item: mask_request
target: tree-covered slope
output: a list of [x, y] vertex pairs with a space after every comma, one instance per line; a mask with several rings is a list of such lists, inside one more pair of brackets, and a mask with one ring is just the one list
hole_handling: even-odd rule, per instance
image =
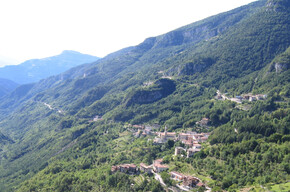
[[[230, 188], [234, 189], [247, 185], [285, 182], [289, 177], [289, 169], [287, 165], [289, 154], [286, 149], [289, 144], [289, 64], [290, 29], [289, 1], [268, 1], [262, 0], [240, 8], [205, 19], [157, 37], [151, 37], [135, 47], [128, 47], [90, 64], [81, 65], [63, 73], [43, 80], [37, 83], [21, 86], [8, 96], [1, 98], [0, 108], [1, 114], [0, 131], [14, 142], [2, 145], [0, 152], [0, 190], [39, 191], [127, 191], [129, 183], [135, 183], [133, 191], [160, 190], [160, 186], [148, 177], [148, 187], [137, 179], [123, 175], [111, 175], [109, 170], [111, 165], [133, 162], [137, 163], [144, 162], [151, 163], [153, 159], [168, 156], [168, 162], [174, 165], [174, 170], [186, 172], [186, 167], [190, 167], [189, 173], [203, 175], [213, 187]], [[144, 138], [135, 138], [126, 128], [127, 123], [136, 124], [159, 124], [163, 128], [166, 124], [169, 130], [213, 131], [210, 142], [200, 153], [189, 159], [171, 159], [174, 149], [169, 143], [159, 146], [154, 146]], [[214, 100], [217, 89], [231, 97], [249, 93], [268, 95], [265, 100], [253, 102], [246, 101], [241, 104], [229, 101]], [[211, 128], [198, 127], [196, 122], [207, 116], [211, 121]], [[280, 173], [276, 180], [267, 177], [268, 173]], [[102, 117], [104, 121], [90, 122], [97, 115]], [[241, 151], [239, 145], [252, 146]], [[279, 156], [274, 158], [268, 158], [270, 153]], [[242, 160], [248, 162], [251, 166], [242, 164]], [[259, 166], [256, 171], [253, 165]], [[230, 176], [236, 179], [229, 181]], [[269, 159], [262, 161], [264, 156]], [[234, 171], [235, 166], [240, 171]]]

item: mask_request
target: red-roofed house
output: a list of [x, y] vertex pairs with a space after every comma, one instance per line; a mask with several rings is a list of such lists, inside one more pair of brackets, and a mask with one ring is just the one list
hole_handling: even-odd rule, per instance
[[151, 174], [153, 169], [153, 166], [152, 165], [148, 166], [143, 163], [140, 163], [140, 170], [146, 173]]
[[160, 172], [168, 170], [170, 168], [166, 165], [159, 164], [155, 164], [153, 165], [153, 169], [156, 173], [160, 173]]
[[173, 171], [171, 172], [170, 173], [171, 179], [177, 180], [178, 181], [182, 181], [183, 180], [185, 176], [183, 174]]
[[162, 165], [163, 159], [156, 159], [158, 160], [154, 160], [153, 165], [153, 170], [157, 173], [161, 173], [159, 172], [166, 171], [169, 167], [167, 165], [163, 165], [163, 163]]

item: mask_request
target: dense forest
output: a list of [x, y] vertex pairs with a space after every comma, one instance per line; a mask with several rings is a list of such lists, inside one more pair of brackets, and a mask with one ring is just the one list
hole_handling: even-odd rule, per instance
[[[61, 74], [42, 80], [38, 83], [20, 86], [12, 93], [0, 98], [0, 191], [163, 191], [176, 187], [177, 182], [171, 179], [168, 172], [175, 171], [200, 178], [203, 183], [213, 191], [267, 190], [274, 191], [289, 191], [290, 153], [290, 92], [289, 73], [290, 57], [290, 4], [289, 0], [261, 0], [183, 27], [160, 36], [149, 38], [137, 46], [125, 48], [95, 62], [79, 66]], [[175, 147], [186, 147], [182, 142], [169, 140], [159, 145], [153, 142], [156, 135], [144, 135], [140, 132], [133, 131], [132, 125], [155, 126], [153, 132], [165, 131], [165, 125], [169, 132], [183, 133], [187, 132], [210, 133], [207, 142], [201, 144], [201, 150], [190, 157], [182, 156], [174, 156]], [[115, 173], [111, 171], [111, 166], [128, 163], [151, 165], [155, 159], [161, 159], [169, 166], [169, 170], [160, 174], [165, 183], [166, 187], [149, 174], [140, 174], [132, 175], [120, 172]], [[210, 120], [205, 127], [199, 123], [203, 118]], [[190, 191], [206, 191], [205, 187], [195, 187]]]

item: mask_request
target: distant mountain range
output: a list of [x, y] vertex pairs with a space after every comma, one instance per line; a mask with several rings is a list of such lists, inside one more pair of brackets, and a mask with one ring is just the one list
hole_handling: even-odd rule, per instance
[[33, 83], [50, 76], [56, 75], [78, 65], [86, 63], [90, 63], [99, 59], [98, 57], [80, 53], [75, 51], [64, 51], [59, 55], [50, 57], [42, 59], [32, 59], [24, 62], [18, 65], [11, 65], [0, 68], [0, 78], [3, 78], [11, 80], [19, 84]]
[[14, 90], [18, 85], [18, 84], [10, 80], [6, 79], [0, 78], [0, 97], [1, 97], [6, 94]]

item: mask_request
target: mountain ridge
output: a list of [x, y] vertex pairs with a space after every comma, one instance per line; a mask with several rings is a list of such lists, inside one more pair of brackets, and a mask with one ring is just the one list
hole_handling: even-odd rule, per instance
[[0, 77], [6, 78], [16, 82], [16, 83], [21, 84], [34, 83], [49, 76], [56, 75], [78, 65], [95, 61], [99, 59], [98, 57], [80, 53], [75, 51], [63, 51], [62, 53], [56, 56], [49, 57], [41, 59], [34, 59], [28, 60], [18, 65], [7, 66], [0, 68]]
[[[3, 189], [18, 185], [19, 190], [42, 190], [41, 186], [47, 186], [46, 181], [50, 182], [55, 191], [69, 191], [81, 186], [87, 191], [100, 189], [102, 191], [126, 190], [126, 186], [118, 188], [119, 179], [110, 174], [110, 166], [121, 163], [150, 161], [165, 156], [171, 164], [177, 163], [175, 169], [179, 170], [178, 166], [192, 166], [206, 177], [213, 177], [216, 183], [211, 185], [222, 187], [223, 189], [236, 188], [257, 182], [261, 185], [266, 180], [277, 183], [279, 182], [266, 176], [275, 173], [280, 182], [286, 181], [282, 174], [287, 175], [287, 154], [279, 154], [282, 159], [272, 161], [266, 154], [284, 150], [275, 150], [287, 146], [288, 123], [289, 83], [289, 61], [288, 57], [289, 47], [289, 12], [283, 10], [279, 12], [267, 10], [267, 1], [263, 0], [178, 29], [192, 31], [191, 35], [196, 37], [195, 32], [201, 25], [216, 23], [206, 35], [203, 27], [199, 30], [201, 37], [184, 39], [185, 32], [170, 32], [161, 36], [148, 38], [137, 46], [123, 49], [95, 62], [79, 66], [61, 74], [43, 80], [36, 84], [26, 85], [23, 92], [13, 94], [19, 98], [14, 100], [13, 96], [3, 99], [0, 106], [3, 111], [9, 101], [15, 106], [7, 117], [4, 113], [0, 126], [0, 131], [11, 138], [15, 143], [5, 145], [0, 155], [0, 182]], [[173, 148], [168, 149], [169, 143], [159, 146], [150, 145], [145, 138], [135, 138], [125, 126], [129, 124], [157, 124], [162, 126], [158, 131], [163, 131], [164, 125], [168, 126], [168, 131], [215, 131], [208, 145], [191, 159], [176, 162], [171, 159]], [[214, 99], [217, 89], [231, 97], [249, 93], [258, 94], [266, 94], [268, 98], [262, 101], [252, 102], [246, 101], [240, 105], [234, 102]], [[205, 117], [210, 118], [211, 128], [198, 127], [196, 123]], [[243, 178], [230, 168], [235, 165], [242, 172], [254, 173], [256, 177], [247, 176]], [[250, 166], [241, 166], [239, 157], [247, 162], [255, 160], [257, 172]], [[274, 69], [276, 63], [284, 63], [282, 69], [278, 74]], [[239, 153], [238, 147], [241, 143], [246, 146], [252, 146]], [[93, 122], [94, 116], [102, 116], [102, 120]], [[148, 150], [149, 155], [141, 153], [143, 146]], [[268, 159], [266, 163], [259, 169], [263, 162], [258, 159]], [[167, 91], [161, 98], [158, 91]], [[279, 166], [282, 171], [278, 173], [274, 168]], [[94, 178], [93, 182], [81, 179]], [[30, 165], [32, 158], [36, 164]], [[164, 80], [170, 83], [159, 84]], [[64, 178], [61, 183], [57, 178]], [[138, 184], [126, 177], [128, 181]], [[116, 183], [110, 186], [110, 181]], [[209, 170], [209, 166], [216, 169]], [[264, 152], [258, 155], [259, 150]]]
[[18, 84], [10, 80], [6, 79], [0, 78], [0, 97], [1, 97], [9, 93], [15, 89], [18, 85]]

